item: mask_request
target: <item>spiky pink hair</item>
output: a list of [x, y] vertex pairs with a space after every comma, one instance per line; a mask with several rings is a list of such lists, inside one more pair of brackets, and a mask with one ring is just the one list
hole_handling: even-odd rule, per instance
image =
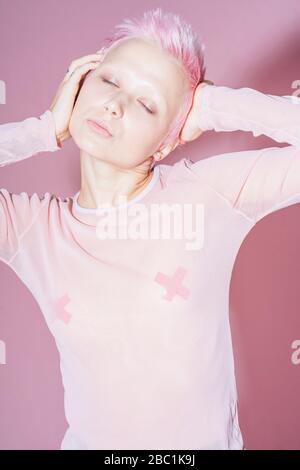
[[116, 32], [105, 38], [108, 48], [113, 46], [129, 38], [137, 37], [145, 39], [152, 42], [175, 57], [185, 72], [188, 80], [189, 90], [176, 117], [170, 125], [166, 135], [160, 143], [160, 145], [172, 144], [178, 137], [179, 141], [179, 146], [185, 144], [179, 137], [180, 132], [184, 124], [189, 111], [192, 105], [194, 92], [198, 84], [205, 79], [204, 55], [205, 45], [201, 43], [198, 37], [189, 25], [178, 15], [168, 12], [163, 12], [161, 8], [157, 8], [154, 10], [145, 11], [141, 19], [125, 19], [119, 24], [115, 26]]

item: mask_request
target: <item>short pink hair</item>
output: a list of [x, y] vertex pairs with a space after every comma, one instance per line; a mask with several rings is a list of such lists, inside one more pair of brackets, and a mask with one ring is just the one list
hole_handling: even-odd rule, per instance
[[198, 37], [189, 25], [178, 15], [168, 12], [164, 13], [159, 7], [154, 10], [146, 11], [141, 19], [124, 19], [123, 22], [115, 26], [116, 30], [112, 35], [105, 38], [108, 43], [106, 47], [109, 48], [129, 38], [142, 38], [155, 44], [175, 57], [186, 73], [189, 85], [189, 92], [186, 96], [180, 109], [176, 117], [171, 124], [164, 139], [160, 143], [160, 145], [172, 144], [178, 137], [179, 141], [179, 146], [185, 144], [179, 137], [180, 132], [185, 122], [190, 109], [192, 105], [194, 92], [198, 84], [204, 80], [206, 69], [204, 66], [204, 53], [205, 45], [201, 43]]

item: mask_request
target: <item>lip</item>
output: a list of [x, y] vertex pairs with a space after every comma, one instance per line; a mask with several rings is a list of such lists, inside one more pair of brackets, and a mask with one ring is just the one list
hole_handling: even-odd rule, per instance
[[90, 127], [97, 132], [103, 135], [105, 135], [111, 137], [112, 135], [110, 128], [105, 124], [101, 121], [92, 119], [87, 119], [87, 121]]

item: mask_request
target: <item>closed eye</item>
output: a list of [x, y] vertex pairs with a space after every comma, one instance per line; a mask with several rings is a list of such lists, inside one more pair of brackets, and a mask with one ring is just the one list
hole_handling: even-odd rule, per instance
[[102, 81], [108, 83], [113, 84], [111, 85], [117, 86], [117, 85], [110, 81], [108, 81], [108, 80], [103, 78]]
[[[116, 84], [104, 78], [102, 78], [102, 81], [106, 83], [113, 84], [111, 85], [117, 86]], [[150, 109], [141, 102], [140, 102], [145, 109], [146, 109], [148, 113], [153, 114], [154, 114]]]

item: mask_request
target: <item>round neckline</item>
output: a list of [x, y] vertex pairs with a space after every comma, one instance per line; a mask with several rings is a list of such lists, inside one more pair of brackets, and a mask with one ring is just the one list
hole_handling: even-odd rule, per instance
[[150, 181], [144, 189], [137, 195], [126, 203], [115, 206], [100, 209], [96, 208], [84, 208], [78, 204], [78, 198], [80, 193], [80, 189], [72, 198], [73, 202], [73, 208], [78, 212], [82, 214], [98, 215], [105, 211], [105, 213], [115, 211], [126, 209], [137, 202], [143, 199], [151, 190], [154, 186], [158, 180], [160, 173], [160, 165], [155, 165], [152, 171], [153, 175]]

